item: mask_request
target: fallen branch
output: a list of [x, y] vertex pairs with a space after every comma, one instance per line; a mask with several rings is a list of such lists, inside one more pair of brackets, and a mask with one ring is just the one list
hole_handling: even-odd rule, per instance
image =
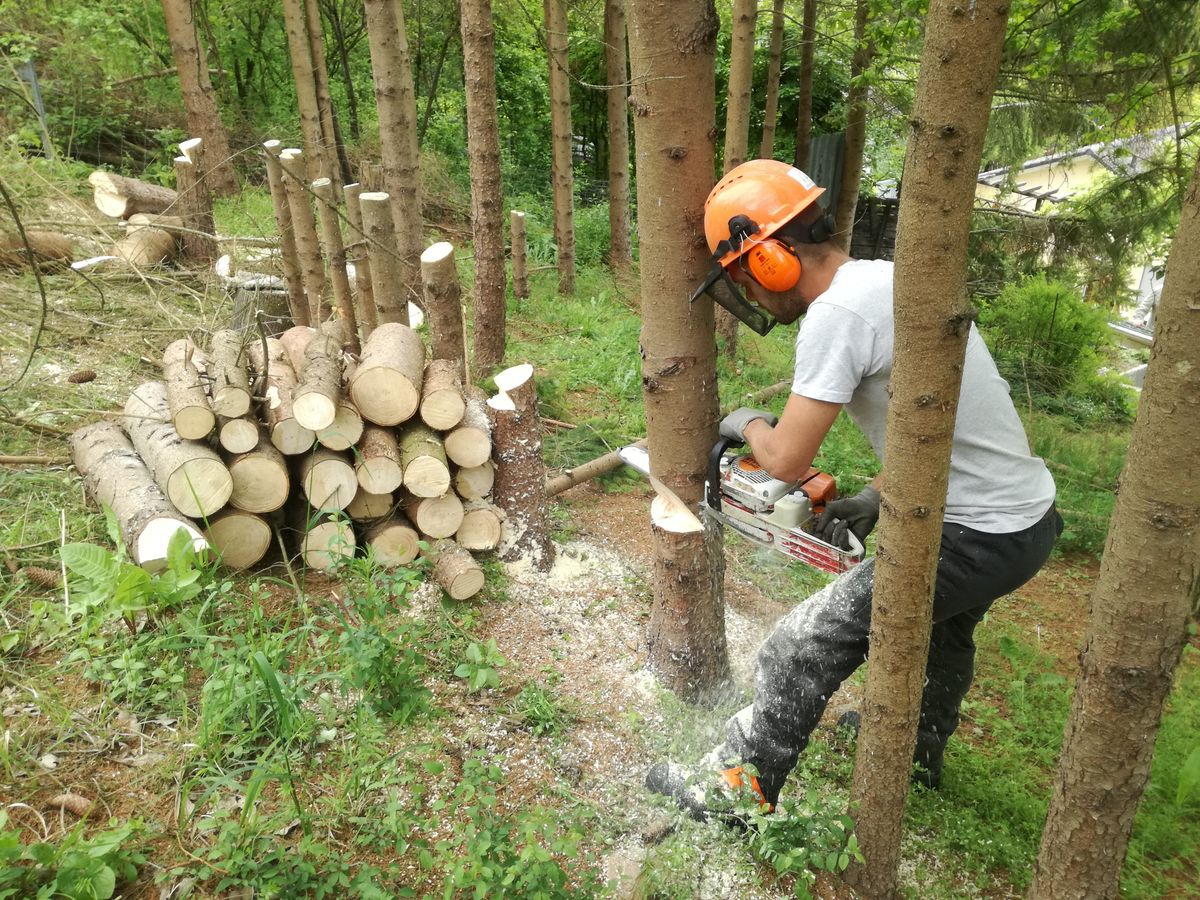
[[69, 461], [66, 457], [56, 456], [22, 455], [0, 455], [0, 465], [22, 466], [23, 465], [58, 465], [65, 464]]

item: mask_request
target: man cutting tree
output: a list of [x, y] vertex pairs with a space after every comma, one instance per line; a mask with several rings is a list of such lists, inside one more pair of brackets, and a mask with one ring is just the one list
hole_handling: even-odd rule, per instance
[[[707, 293], [759, 334], [800, 319], [791, 392], [781, 417], [746, 407], [732, 412], [719, 424], [722, 437], [746, 443], [768, 475], [794, 482], [806, 473], [840, 410], [845, 409], [882, 461], [893, 349], [893, 263], [851, 259], [833, 239], [834, 224], [816, 200], [823, 192], [805, 173], [780, 161], [754, 160], [734, 168], [714, 187], [706, 202], [704, 224], [715, 268], [693, 299]], [[1027, 582], [1044, 564], [1063, 525], [1054, 505], [1055, 484], [1042, 460], [1033, 456], [1008, 390], [974, 325], [967, 343], [955, 429], [934, 600], [933, 627], [914, 761], [914, 780], [933, 788], [941, 782], [945, 744], [958, 725], [959, 707], [973, 679], [974, 629], [995, 600]], [[672, 796], [697, 819], [728, 805], [731, 793], [749, 788], [758, 800], [772, 807], [834, 691], [867, 657], [875, 560], [869, 558], [797, 606], [778, 623], [757, 653], [753, 703], [727, 721], [724, 740], [694, 768], [667, 761], [653, 766], [645, 778], [648, 789]], [[864, 542], [878, 520], [881, 497], [878, 478], [854, 496], [829, 502], [814, 528], [829, 543], [848, 548], [850, 532]]]

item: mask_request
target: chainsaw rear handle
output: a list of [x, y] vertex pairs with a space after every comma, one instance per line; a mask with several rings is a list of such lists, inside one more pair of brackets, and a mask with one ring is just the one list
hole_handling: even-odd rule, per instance
[[720, 484], [721, 480], [720, 466], [721, 460], [727, 450], [739, 448], [744, 445], [744, 441], [721, 436], [710, 453], [708, 461], [708, 470], [705, 489], [706, 497], [706, 502], [710, 509], [719, 513], [722, 509], [722, 500]]

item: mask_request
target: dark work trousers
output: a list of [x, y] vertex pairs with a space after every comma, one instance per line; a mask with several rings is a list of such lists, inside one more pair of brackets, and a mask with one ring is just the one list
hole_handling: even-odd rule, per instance
[[[772, 803], [820, 719], [830, 696], [867, 658], [874, 570], [874, 558], [868, 559], [803, 602], [780, 620], [757, 653], [754, 703], [728, 720], [725, 743], [713, 752], [719, 756], [753, 764], [760, 771], [760, 783]], [[1024, 530], [1007, 534], [989, 534], [949, 522], [944, 525], [937, 571], [931, 639], [915, 756], [926, 783], [938, 783], [945, 744], [959, 723], [959, 706], [972, 682], [975, 649], [972, 632], [996, 599], [1017, 589], [1035, 575], [1049, 555], [1064, 525], [1053, 504], [1041, 520]]]

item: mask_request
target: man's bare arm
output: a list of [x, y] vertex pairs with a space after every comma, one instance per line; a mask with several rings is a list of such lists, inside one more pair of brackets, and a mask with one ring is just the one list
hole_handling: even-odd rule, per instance
[[779, 422], [773, 427], [763, 420], [755, 420], [745, 427], [744, 434], [755, 458], [771, 476], [787, 481], [796, 481], [806, 473], [841, 408], [841, 404], [816, 400], [791, 394]]

